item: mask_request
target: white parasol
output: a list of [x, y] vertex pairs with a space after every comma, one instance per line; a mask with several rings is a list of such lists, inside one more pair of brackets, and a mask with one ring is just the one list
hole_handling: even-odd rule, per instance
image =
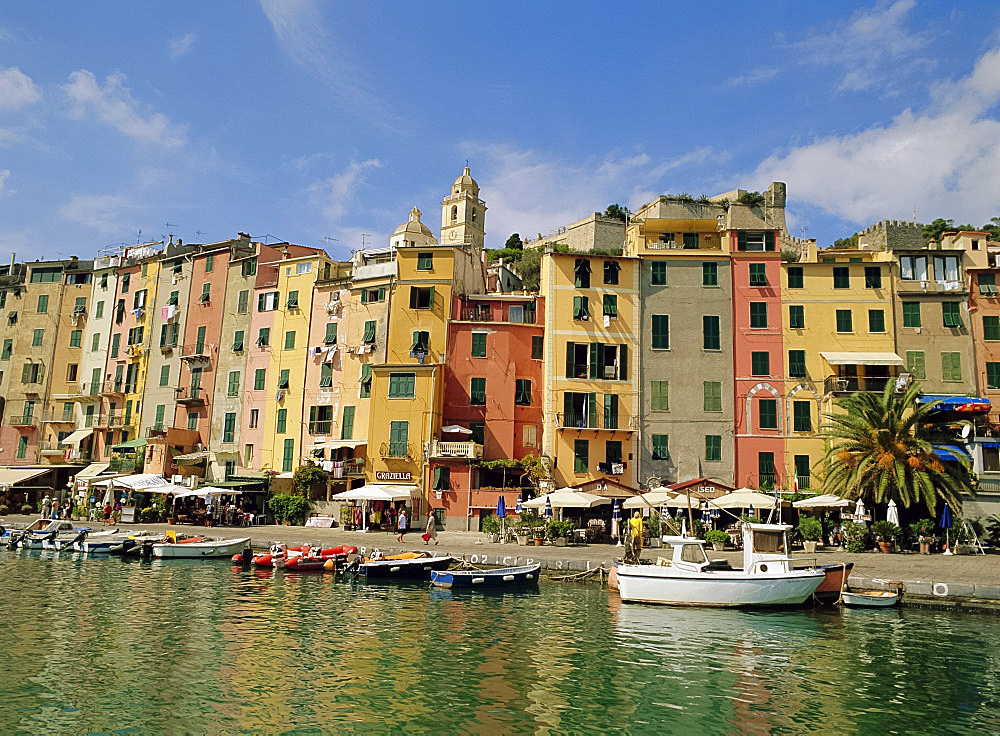
[[892, 524], [898, 527], [899, 525], [899, 515], [897, 506], [894, 501], [890, 499], [887, 511], [887, 521]]

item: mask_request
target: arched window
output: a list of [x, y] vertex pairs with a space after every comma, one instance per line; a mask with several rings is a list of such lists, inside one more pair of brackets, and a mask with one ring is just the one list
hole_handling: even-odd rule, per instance
[[451, 209], [451, 221], [453, 222], [457, 221], [458, 212], [457, 205], [453, 205]]
[[471, 219], [472, 223], [476, 223], [477, 214], [476, 210], [472, 209], [471, 215]]

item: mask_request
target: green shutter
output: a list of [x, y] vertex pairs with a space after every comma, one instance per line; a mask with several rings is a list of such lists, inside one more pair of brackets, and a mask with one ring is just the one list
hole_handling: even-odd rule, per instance
[[333, 368], [332, 364], [326, 363], [321, 364], [321, 374], [319, 386], [322, 388], [332, 387], [333, 381]]
[[170, 365], [166, 364], [161, 367], [159, 379], [159, 386], [169, 386], [169, 379]]
[[228, 378], [228, 396], [234, 397], [239, 395], [240, 371], [230, 371]]
[[599, 343], [590, 343], [589, 375], [591, 379], [603, 378], [603, 370], [601, 365], [603, 354], [602, 345]]
[[325, 327], [324, 344], [329, 345], [336, 344], [337, 340], [337, 328], [338, 324], [335, 322], [328, 322]]
[[266, 369], [260, 368], [255, 370], [254, 385], [254, 390], [264, 390], [265, 386], [266, 373]]
[[669, 411], [669, 381], [651, 381], [650, 386], [650, 411]]
[[906, 357], [907, 371], [914, 379], [923, 380], [926, 378], [925, 360], [925, 353], [922, 351], [906, 351]]
[[341, 439], [349, 440], [353, 438], [353, 428], [355, 412], [355, 406], [345, 406], [343, 412], [343, 418], [341, 435]]
[[287, 410], [283, 408], [277, 410], [276, 425], [276, 433], [285, 433], [287, 425]]
[[722, 389], [722, 383], [714, 381], [703, 381], [704, 401], [704, 410], [708, 412], [722, 412], [722, 399], [721, 395]]
[[590, 428], [597, 428], [597, 405], [596, 392], [592, 392], [587, 394], [588, 398], [587, 402], [588, 410], [588, 422], [587, 426]]
[[618, 429], [618, 396], [613, 394], [604, 394], [604, 429]]
[[575, 343], [571, 342], [567, 342], [566, 349], [566, 378], [575, 378]]

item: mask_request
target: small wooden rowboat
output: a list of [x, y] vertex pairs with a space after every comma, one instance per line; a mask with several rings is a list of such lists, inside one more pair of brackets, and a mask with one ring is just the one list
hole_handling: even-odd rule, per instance
[[456, 588], [503, 589], [537, 584], [541, 563], [536, 564], [490, 570], [448, 571], [431, 571], [431, 580], [433, 585], [446, 588]]
[[451, 555], [434, 556], [421, 552], [411, 552], [375, 559], [369, 559], [358, 563], [358, 571], [369, 579], [376, 578], [403, 579], [420, 579], [427, 580], [433, 571], [442, 571], [447, 569], [454, 559]]
[[886, 608], [898, 605], [902, 599], [905, 586], [903, 582], [873, 579], [874, 582], [887, 584], [891, 589], [882, 591], [876, 590], [866, 590], [844, 591], [842, 595], [842, 600], [845, 606], [859, 608]]

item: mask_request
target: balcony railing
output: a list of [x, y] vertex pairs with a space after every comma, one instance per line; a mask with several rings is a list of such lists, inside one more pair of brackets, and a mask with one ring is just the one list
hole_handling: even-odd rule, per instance
[[411, 459], [415, 457], [414, 448], [412, 444], [399, 442], [389, 442], [380, 444], [380, 455], [384, 458]]
[[42, 415], [41, 421], [44, 423], [75, 423], [74, 413], [72, 411], [67, 414], [62, 410], [47, 410]]
[[207, 361], [211, 358], [208, 345], [201, 343], [196, 343], [182, 346], [180, 350], [182, 360], [191, 361]]
[[38, 417], [32, 414], [23, 414], [19, 415], [13, 416], [8, 420], [8, 424], [15, 427], [26, 428], [33, 428], [37, 426], [38, 422]]
[[332, 420], [317, 420], [309, 422], [308, 429], [309, 434], [315, 436], [322, 436], [329, 435], [332, 430], [333, 421]]
[[477, 459], [482, 457], [483, 453], [483, 445], [475, 442], [448, 442], [432, 440], [430, 450], [430, 456], [433, 458], [446, 458]]
[[331, 473], [331, 477], [335, 478], [352, 477], [356, 477], [363, 476], [365, 472], [365, 462], [363, 458], [347, 459], [343, 465], [335, 465]]
[[121, 473], [138, 473], [142, 472], [144, 458], [131, 456], [118, 456], [112, 455], [108, 470], [112, 472]]
[[114, 427], [125, 426], [124, 417], [124, 412], [120, 411], [110, 412], [107, 418], [107, 426]]
[[107, 394], [115, 394], [136, 393], [136, 383], [127, 382], [123, 379], [112, 379], [104, 382], [103, 385], [102, 393]]
[[602, 412], [595, 412], [591, 414], [584, 412], [567, 414], [561, 413], [556, 414], [557, 427], [561, 429], [588, 429], [611, 430], [623, 430], [630, 431], [635, 429], [635, 418], [621, 413], [614, 415], [606, 415]]
[[869, 377], [847, 376], [830, 376], [825, 379], [824, 386], [824, 392], [828, 394], [835, 393], [847, 393], [864, 392], [881, 393], [885, 388], [887, 382], [896, 380], [892, 377]]
[[165, 435], [166, 431], [164, 422], [156, 422], [145, 428], [145, 436], [148, 438], [161, 436]]
[[176, 399], [178, 403], [192, 404], [201, 403], [205, 403], [205, 390], [199, 386], [188, 386], [186, 387], [181, 387], [176, 390], [177, 395]]
[[84, 382], [80, 384], [77, 394], [79, 396], [88, 396], [98, 398], [102, 389], [102, 382], [98, 381], [96, 382]]
[[96, 427], [105, 426], [106, 415], [100, 413], [94, 413], [96, 414], [84, 415], [84, 426], [89, 428], [92, 427]]

